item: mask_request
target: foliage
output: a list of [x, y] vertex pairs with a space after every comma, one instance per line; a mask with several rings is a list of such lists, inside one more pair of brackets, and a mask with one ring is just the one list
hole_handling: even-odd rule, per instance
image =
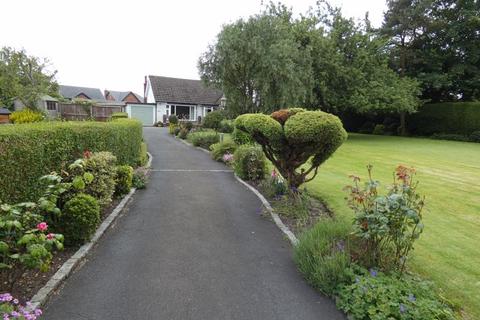
[[188, 136], [194, 146], [200, 147], [209, 150], [210, 146], [214, 144], [219, 142], [219, 136], [216, 132], [208, 131], [200, 131], [198, 132], [194, 132], [189, 134]]
[[376, 126], [375, 124], [374, 130], [373, 128], [372, 134], [377, 135], [383, 135], [385, 131], [385, 126], [382, 124], [377, 124]]
[[26, 303], [26, 306], [22, 305], [18, 299], [14, 298], [11, 294], [7, 293], [2, 293], [0, 296], [0, 316], [4, 319], [34, 320], [42, 315], [42, 310], [38, 308], [33, 308], [33, 305], [29, 302]]
[[173, 123], [169, 123], [169, 134], [174, 135], [175, 135], [175, 131], [178, 127], [178, 125]]
[[2, 166], [0, 173], [0, 181], [9, 181], [9, 183], [0, 183], [0, 198], [9, 202], [31, 200], [37, 199], [42, 194], [41, 183], [37, 180], [47, 172], [61, 172], [65, 165], [81, 157], [84, 150], [97, 151], [110, 151], [116, 156], [119, 164], [136, 165], [140, 156], [142, 136], [142, 125], [138, 120], [123, 119], [112, 122], [55, 122], [27, 124], [19, 126], [0, 126], [0, 162]]
[[472, 133], [469, 138], [470, 138], [471, 141], [474, 142], [480, 143], [480, 130], [478, 131], [476, 131], [472, 132]]
[[219, 130], [221, 122], [225, 119], [225, 115], [222, 109], [209, 112], [204, 118], [203, 123], [203, 127], [213, 129], [217, 131]]
[[254, 143], [254, 142], [250, 136], [250, 135], [234, 127], [234, 129], [232, 133], [232, 140], [238, 145], [250, 144]]
[[88, 241], [95, 232], [97, 226], [100, 222], [100, 206], [97, 200], [93, 197], [89, 195], [80, 193], [65, 203], [62, 216], [60, 222], [62, 231], [65, 236], [66, 244], [71, 245], [80, 245]]
[[438, 133], [434, 133], [430, 138], [438, 140], [445, 140], [458, 141], [462, 141], [466, 142], [470, 141], [470, 138], [467, 136], [459, 134], [452, 134]]
[[140, 149], [140, 154], [139, 158], [137, 162], [138, 165], [143, 166], [147, 164], [149, 158], [147, 152], [147, 145], [145, 142], [141, 142]]
[[181, 128], [178, 126], [177, 125], [174, 129], [173, 135], [176, 136], [178, 136], [179, 132], [180, 134]]
[[101, 207], [106, 207], [111, 203], [113, 195], [115, 191], [116, 177], [116, 165], [117, 159], [111, 152], [97, 152], [91, 154], [85, 161], [85, 172], [91, 173], [94, 177], [93, 182], [85, 186], [84, 193], [92, 196], [97, 199]]
[[234, 129], [234, 122], [233, 120], [229, 120], [225, 119], [221, 121], [219, 126], [218, 131], [224, 133], [232, 133]]
[[278, 199], [278, 197], [288, 194], [288, 187], [285, 181], [281, 175], [274, 169], [273, 169], [270, 175], [260, 184], [263, 194], [270, 198], [274, 198]]
[[412, 115], [409, 120], [409, 130], [412, 134], [428, 136], [438, 133], [470, 135], [472, 132], [480, 130], [480, 102], [466, 102], [462, 103], [458, 102], [456, 103], [446, 103], [426, 104], [419, 109], [419, 112]]
[[128, 118], [128, 113], [126, 112], [114, 112], [116, 113], [112, 113], [111, 118], [113, 120], [119, 119], [123, 119]]
[[342, 287], [339, 291], [338, 307], [350, 315], [354, 319], [364, 320], [371, 319], [385, 320], [390, 319], [414, 320], [421, 319], [432, 319], [454, 320], [455, 318], [453, 311], [446, 301], [436, 293], [435, 289], [430, 283], [409, 276], [387, 275], [372, 269], [369, 271], [358, 267], [352, 269], [351, 272], [353, 278], [351, 283]]
[[339, 286], [345, 283], [349, 283], [349, 274], [348, 269], [350, 265], [350, 256], [348, 240], [348, 235], [351, 230], [349, 224], [342, 220], [335, 220], [330, 218], [326, 218], [319, 221], [314, 227], [307, 231], [300, 237], [299, 242], [294, 251], [294, 259], [300, 271], [311, 285], [325, 294], [332, 296], [336, 294]]
[[[343, 127], [341, 122], [336, 116], [320, 111], [308, 111], [298, 108], [292, 108], [278, 111], [269, 116], [262, 114], [245, 114], [238, 117], [235, 121], [235, 128], [249, 134], [251, 138], [261, 145], [266, 156], [275, 166], [282, 176], [286, 178], [290, 187], [295, 188], [306, 182], [313, 180], [317, 173], [319, 166], [332, 155], [339, 146], [346, 140], [347, 134]], [[307, 170], [302, 167], [310, 160], [310, 166]]]
[[233, 166], [236, 175], [243, 179], [252, 181], [261, 180], [265, 177], [266, 173], [266, 160], [261, 148], [259, 146], [249, 145], [240, 145], [236, 150], [234, 154], [234, 162]]
[[177, 125], [179, 121], [177, 116], [172, 114], [172, 116], [171, 114], [168, 118], [169, 124]]
[[223, 142], [215, 143], [210, 146], [211, 154], [212, 158], [217, 161], [223, 161], [223, 156], [226, 154], [233, 154], [238, 146], [233, 142], [231, 141], [225, 141]]
[[4, 105], [12, 107], [15, 99], [19, 99], [26, 107], [36, 110], [39, 99], [44, 95], [58, 96], [58, 85], [55, 79], [56, 71], [48, 72], [50, 65], [48, 60], [28, 55], [24, 49], [20, 50], [5, 47], [0, 50], [0, 105]]
[[128, 165], [122, 165], [116, 167], [115, 188], [115, 195], [117, 196], [127, 195], [132, 187], [133, 171], [134, 171], [132, 167]]
[[187, 138], [189, 131], [189, 130], [185, 128], [182, 128], [179, 130], [178, 137], [181, 139], [185, 140]]
[[369, 267], [381, 267], [387, 270], [393, 269], [403, 273], [407, 260], [409, 252], [413, 249], [413, 245], [423, 231], [422, 214], [425, 199], [417, 193], [417, 183], [415, 179], [415, 169], [401, 166], [396, 167], [393, 184], [384, 197], [378, 193], [379, 182], [372, 178], [372, 166], [368, 165], [368, 179], [363, 188], [359, 186], [360, 178], [352, 175], [353, 184], [344, 189], [349, 192], [348, 199], [349, 207], [355, 212], [353, 232], [363, 244], [361, 256], [363, 264]]
[[36, 111], [34, 111], [28, 108], [24, 108], [23, 110], [11, 112], [10, 119], [14, 124], [30, 123], [43, 121], [45, 118], [44, 114], [40, 112]]
[[143, 168], [139, 168], [135, 170], [132, 179], [132, 186], [137, 189], [145, 189], [146, 187], [147, 181], [148, 179], [147, 170]]

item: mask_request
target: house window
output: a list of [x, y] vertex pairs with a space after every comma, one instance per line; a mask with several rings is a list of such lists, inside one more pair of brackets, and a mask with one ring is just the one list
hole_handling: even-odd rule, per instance
[[57, 109], [57, 103], [54, 101], [46, 101], [47, 110], [50, 111], [56, 111]]
[[179, 120], [188, 121], [193, 121], [195, 120], [195, 116], [194, 112], [195, 106], [183, 105], [170, 105], [170, 114], [175, 115], [177, 116]]

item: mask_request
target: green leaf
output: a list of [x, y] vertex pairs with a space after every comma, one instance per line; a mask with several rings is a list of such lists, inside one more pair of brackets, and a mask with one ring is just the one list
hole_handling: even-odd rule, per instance
[[74, 178], [72, 182], [73, 187], [78, 190], [83, 190], [85, 187], [85, 183], [82, 177], [77, 176], [77, 177]]
[[83, 176], [83, 178], [86, 184], [90, 184], [94, 179], [94, 175], [93, 174], [89, 172], [85, 172]]

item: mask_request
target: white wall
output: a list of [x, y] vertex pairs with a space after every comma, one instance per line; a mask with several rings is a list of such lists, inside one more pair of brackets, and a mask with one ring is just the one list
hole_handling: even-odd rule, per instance
[[163, 115], [165, 115], [167, 114], [166, 105], [168, 104], [159, 102], [157, 104], [157, 121], [159, 121], [163, 122]]

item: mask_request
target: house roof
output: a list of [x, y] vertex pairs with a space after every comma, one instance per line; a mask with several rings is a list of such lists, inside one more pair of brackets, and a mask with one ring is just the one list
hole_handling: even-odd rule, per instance
[[61, 95], [65, 98], [69, 99], [73, 99], [79, 95], [79, 94], [83, 94], [91, 99], [91, 100], [104, 101], [105, 99], [100, 89], [96, 88], [83, 87], [73, 86], [63, 85], [59, 85], [59, 91]]
[[0, 107], [0, 115], [7, 115], [11, 114], [11, 111], [6, 108], [2, 107]]
[[220, 105], [220, 100], [223, 95], [222, 91], [217, 89], [206, 87], [201, 80], [194, 80], [155, 76], [150, 75], [149, 78], [153, 94], [156, 102], [180, 103], [191, 104], [214, 105]]
[[107, 92], [116, 100], [114, 101], [123, 101], [123, 99], [125, 99], [127, 95], [131, 93], [141, 102], [143, 101], [143, 97], [131, 91], [115, 91], [107, 90], [104, 92], [108, 93]]

